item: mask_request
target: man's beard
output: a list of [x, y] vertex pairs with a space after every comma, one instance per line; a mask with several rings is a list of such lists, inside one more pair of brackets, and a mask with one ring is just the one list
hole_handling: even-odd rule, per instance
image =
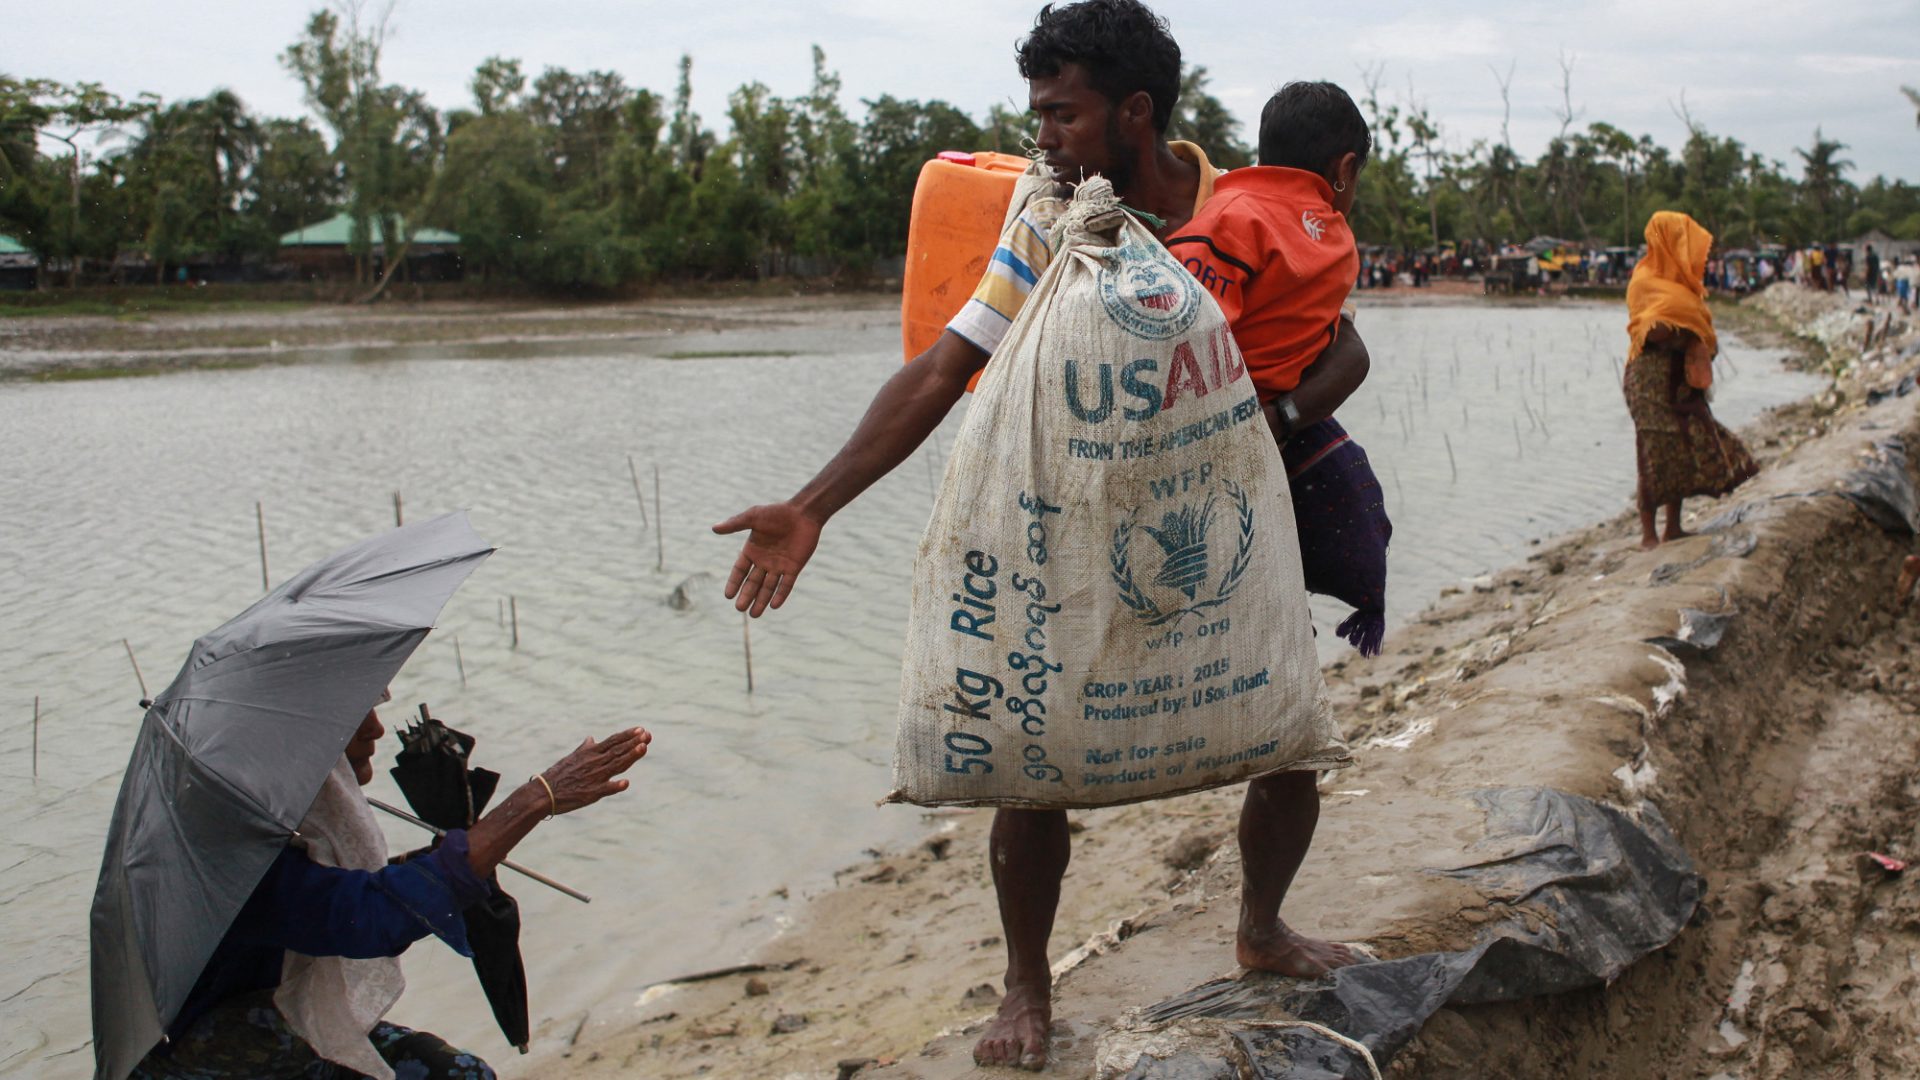
[[1123, 198], [1129, 195], [1134, 176], [1134, 149], [1122, 137], [1116, 112], [1109, 115], [1106, 137], [1108, 165], [1099, 172], [1110, 182], [1116, 194]]

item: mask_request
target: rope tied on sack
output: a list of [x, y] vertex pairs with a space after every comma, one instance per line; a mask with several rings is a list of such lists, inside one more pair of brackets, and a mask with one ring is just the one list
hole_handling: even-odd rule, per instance
[[1055, 235], [1061, 239], [1055, 243], [1062, 250], [1083, 244], [1109, 245], [1112, 241], [1111, 235], [1124, 219], [1127, 209], [1114, 193], [1111, 182], [1104, 177], [1095, 175], [1074, 186], [1073, 196], [1055, 227]]

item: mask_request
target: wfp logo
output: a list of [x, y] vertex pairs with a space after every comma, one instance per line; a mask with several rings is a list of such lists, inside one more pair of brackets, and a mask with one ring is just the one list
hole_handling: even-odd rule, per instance
[[1097, 289], [1104, 307], [1111, 320], [1130, 334], [1148, 340], [1166, 340], [1188, 331], [1200, 312], [1199, 284], [1181, 267], [1171, 261], [1157, 246], [1151, 249], [1137, 242], [1128, 242], [1102, 263], [1097, 275]]
[[[1166, 511], [1157, 525], [1136, 523], [1135, 514], [1124, 516], [1114, 530], [1110, 552], [1111, 575], [1122, 603], [1149, 626], [1158, 626], [1225, 603], [1233, 595], [1252, 558], [1254, 529], [1253, 512], [1245, 490], [1231, 481], [1222, 482], [1236, 508], [1232, 558], [1212, 589], [1213, 547], [1220, 539], [1214, 526], [1217, 509], [1215, 496], [1211, 492], [1203, 503]], [[1152, 539], [1148, 557], [1159, 556], [1159, 566], [1145, 587], [1136, 582], [1133, 564], [1134, 535], [1136, 528]]]
[[1317, 241], [1322, 240], [1326, 227], [1325, 223], [1311, 210], [1302, 211], [1301, 222], [1303, 229], [1312, 240]]

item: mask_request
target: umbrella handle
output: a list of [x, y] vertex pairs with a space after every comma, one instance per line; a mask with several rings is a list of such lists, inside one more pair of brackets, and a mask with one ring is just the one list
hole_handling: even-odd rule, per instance
[[[584, 903], [591, 903], [591, 896], [510, 860], [503, 859], [500, 865]], [[438, 837], [445, 837], [446, 831], [417, 817], [369, 796], [366, 801], [372, 806], [391, 815], [432, 832]]]

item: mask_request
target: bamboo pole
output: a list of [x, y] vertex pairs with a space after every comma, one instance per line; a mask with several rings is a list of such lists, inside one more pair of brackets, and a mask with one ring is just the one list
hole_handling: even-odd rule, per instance
[[38, 695], [34, 697], [32, 731], [32, 777], [37, 783], [38, 769], [38, 737], [40, 722], [40, 699]]
[[628, 453], [627, 458], [629, 465], [632, 484], [642, 517], [643, 528], [649, 524], [649, 518], [646, 504], [633, 456]]
[[[502, 859], [500, 865], [585, 903], [591, 903], [590, 896], [510, 860]], [[373, 807], [431, 832], [437, 836], [445, 837], [446, 831], [378, 799], [368, 797], [367, 802]]]
[[1443, 432], [1443, 440], [1445, 444], [1449, 460], [1450, 470], [1450, 480], [1457, 480], [1457, 467], [1449, 436]]
[[396, 527], [404, 525], [402, 493], [398, 490], [393, 491], [393, 502]]
[[264, 528], [264, 511], [262, 502], [256, 501], [256, 513], [263, 592], [270, 591], [266, 540]]
[[657, 562], [656, 571], [664, 571], [664, 548], [662, 524], [663, 516], [660, 492], [660, 474], [659, 467], [656, 462], [653, 466], [654, 492], [654, 514], [653, 521], [656, 533]]
[[518, 629], [517, 610], [517, 596], [510, 596], [508, 600], [511, 625], [511, 635], [512, 647], [517, 649], [520, 642], [520, 637]]
[[747, 690], [749, 694], [753, 693], [754, 687], [750, 632], [751, 618], [747, 613], [743, 612], [743, 642]]
[[456, 662], [462, 687], [467, 687], [467, 676], [464, 667], [464, 660], [457, 632], [453, 637], [454, 648], [456, 653]]
[[123, 644], [140, 688], [142, 701], [150, 699], [151, 695], [149, 694], [136, 658], [128, 640], [123, 637]]

